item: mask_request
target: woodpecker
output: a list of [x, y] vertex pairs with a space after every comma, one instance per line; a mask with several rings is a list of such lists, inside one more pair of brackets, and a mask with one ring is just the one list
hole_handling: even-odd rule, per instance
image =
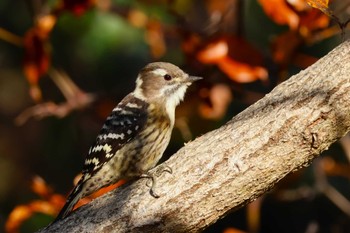
[[[169, 143], [175, 119], [175, 108], [184, 97], [187, 88], [195, 81], [201, 79], [201, 77], [191, 76], [186, 73], [176, 66], [170, 63], [160, 62], [155, 62], [147, 65], [140, 71], [136, 80], [136, 86], [135, 90], [126, 96], [113, 110], [106, 120], [95, 142], [90, 148], [84, 163], [81, 178], [67, 199], [66, 203], [58, 215], [54, 222], [67, 216], [79, 200], [106, 186], [113, 184], [122, 179], [129, 180], [139, 177], [147, 177], [151, 178], [154, 185], [154, 178], [147, 172], [156, 165], [162, 156]], [[153, 196], [158, 197], [154, 194], [152, 185], [150, 192]]]

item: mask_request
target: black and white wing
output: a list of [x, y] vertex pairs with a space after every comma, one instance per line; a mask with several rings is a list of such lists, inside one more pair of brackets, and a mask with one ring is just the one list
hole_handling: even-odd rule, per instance
[[82, 193], [82, 190], [86, 181], [100, 170], [104, 164], [111, 160], [118, 150], [122, 148], [125, 144], [132, 140], [144, 127], [148, 118], [147, 111], [148, 103], [136, 98], [132, 94], [128, 94], [114, 109], [104, 124], [98, 136], [94, 145], [90, 149], [85, 161], [82, 177], [69, 196], [64, 206], [54, 221], [55, 222], [65, 217], [73, 208], [78, 201], [80, 199], [86, 195]]
[[106, 120], [98, 136], [94, 145], [90, 149], [84, 163], [83, 174], [88, 173], [92, 176], [106, 163], [115, 155], [117, 151], [134, 138], [144, 127], [148, 118], [147, 111], [148, 103], [135, 97], [131, 94], [129, 94], [115, 107], [110, 115]]

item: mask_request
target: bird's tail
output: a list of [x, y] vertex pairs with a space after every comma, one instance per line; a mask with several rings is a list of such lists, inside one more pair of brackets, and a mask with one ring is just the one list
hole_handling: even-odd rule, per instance
[[81, 179], [73, 190], [68, 197], [66, 202], [64, 206], [61, 210], [56, 218], [53, 222], [54, 223], [66, 217], [71, 211], [74, 207], [77, 202], [82, 198], [82, 193], [81, 191], [84, 185], [83, 179]]

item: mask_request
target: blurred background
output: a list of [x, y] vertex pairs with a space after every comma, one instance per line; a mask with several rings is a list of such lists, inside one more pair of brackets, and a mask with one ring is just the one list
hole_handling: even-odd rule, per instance
[[[33, 232], [51, 222], [62, 206], [81, 170], [84, 158], [109, 113], [120, 100], [133, 89], [138, 70], [151, 61], [167, 61], [176, 64], [192, 75], [201, 76], [205, 79], [190, 87], [184, 102], [177, 108], [176, 123], [171, 142], [163, 157], [164, 161], [187, 141], [221, 126], [235, 115], [261, 98], [279, 83], [312, 64], [347, 37], [347, 22], [349, 18], [350, 4], [348, 0], [336, 0], [329, 2], [325, 0], [155, 0], [1, 0], [0, 5], [0, 232]], [[205, 232], [223, 232], [227, 233], [244, 232], [350, 232], [350, 176], [349, 163], [350, 155], [349, 138], [346, 136], [318, 158], [312, 165], [286, 177], [278, 186], [254, 202], [232, 213], [208, 228]], [[85, 199], [80, 204], [86, 203], [90, 199]]]

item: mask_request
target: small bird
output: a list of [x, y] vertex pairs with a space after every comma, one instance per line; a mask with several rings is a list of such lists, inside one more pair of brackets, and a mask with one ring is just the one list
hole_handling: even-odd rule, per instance
[[147, 65], [141, 70], [136, 80], [136, 87], [134, 91], [129, 94], [115, 107], [110, 115], [106, 120], [95, 142], [89, 151], [85, 160], [81, 178], [67, 199], [66, 203], [58, 215], [54, 222], [67, 216], [80, 199], [102, 188], [113, 184], [122, 179], [128, 180], [140, 177], [152, 178], [152, 186], [150, 190], [151, 195], [158, 197], [153, 190], [155, 179], [147, 172], [158, 163], [169, 143], [175, 119], [175, 108], [183, 98], [188, 87], [194, 82], [203, 78], [189, 75], [176, 66], [170, 63], [160, 62], [155, 62]]

